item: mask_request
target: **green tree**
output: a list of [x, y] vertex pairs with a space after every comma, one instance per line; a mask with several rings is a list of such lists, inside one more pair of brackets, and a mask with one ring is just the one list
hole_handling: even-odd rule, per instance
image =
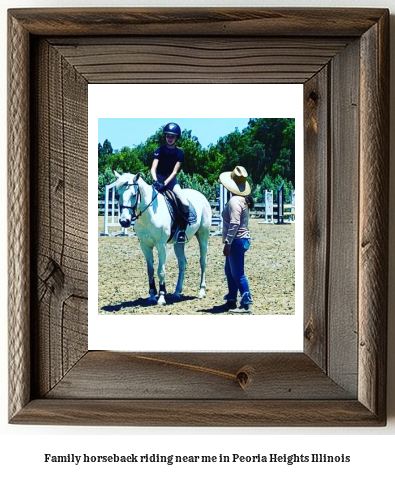
[[98, 147], [98, 159], [99, 171], [104, 170], [106, 166], [105, 166], [109, 156], [113, 154], [113, 149], [111, 143], [107, 138], [102, 145], [99, 142]]
[[179, 147], [183, 150], [184, 154], [184, 162], [182, 165], [182, 170], [187, 174], [193, 174], [199, 171], [200, 172], [204, 166], [204, 162], [202, 154], [202, 148], [197, 138], [191, 135], [191, 131], [184, 130], [180, 139], [178, 140], [177, 145]]
[[[181, 187], [190, 187], [200, 190], [214, 201], [218, 185], [218, 179], [221, 172], [233, 170], [237, 165], [243, 165], [249, 171], [249, 180], [253, 188], [253, 198], [260, 202], [263, 189], [272, 189], [277, 192], [279, 184], [283, 183], [285, 192], [288, 197], [295, 184], [295, 120], [291, 118], [251, 118], [243, 131], [236, 129], [225, 136], [218, 139], [217, 144], [210, 144], [207, 148], [203, 148], [197, 137], [193, 134], [192, 130], [184, 129], [177, 145], [184, 150], [185, 160], [178, 176]], [[154, 152], [159, 146], [165, 143], [163, 132], [163, 125], [152, 135], [140, 144], [132, 148], [124, 147], [119, 151], [114, 152], [110, 142], [107, 138], [103, 145], [99, 144], [98, 153], [99, 171], [103, 182], [108, 176], [107, 171], [116, 170], [120, 172], [140, 172], [151, 182], [150, 168], [152, 164]]]
[[191, 175], [184, 173], [182, 170], [178, 175], [178, 181], [181, 188], [186, 189], [188, 188], [196, 190], [200, 192], [210, 201], [215, 201], [216, 199], [218, 186], [217, 182], [215, 185], [211, 185], [208, 181], [198, 174]]
[[293, 184], [289, 181], [284, 180], [279, 174], [274, 179], [271, 175], [266, 175], [259, 187], [260, 196], [260, 200], [262, 200], [263, 196], [265, 190], [273, 191], [273, 198], [276, 203], [278, 199], [278, 190], [281, 185], [283, 185], [284, 197], [285, 202], [290, 203], [291, 199], [291, 191], [294, 190]]
[[114, 182], [116, 178], [112, 170], [108, 169], [103, 172], [99, 173], [98, 178], [98, 199], [103, 200], [105, 191], [105, 186], [110, 184]]

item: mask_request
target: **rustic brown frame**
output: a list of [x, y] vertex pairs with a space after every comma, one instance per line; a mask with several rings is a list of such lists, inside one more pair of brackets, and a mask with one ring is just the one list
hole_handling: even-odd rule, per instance
[[[386, 422], [386, 359], [389, 115], [389, 12], [381, 9], [17, 9], [9, 11], [9, 411], [9, 422], [27, 424], [226, 426], [383, 426]], [[78, 227], [78, 216], [86, 211], [71, 199], [87, 200], [76, 184], [87, 177], [87, 82], [122, 82], [302, 82], [305, 86], [305, 345], [303, 353], [193, 353], [142, 354], [87, 351], [87, 232]], [[163, 46], [170, 42], [177, 58], [169, 69], [161, 69]]]

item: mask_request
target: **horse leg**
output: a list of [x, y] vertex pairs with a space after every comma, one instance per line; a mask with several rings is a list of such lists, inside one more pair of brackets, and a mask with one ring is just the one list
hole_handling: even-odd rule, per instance
[[159, 292], [158, 305], [166, 305], [166, 300], [165, 295], [166, 297], [165, 274], [166, 251], [166, 244], [157, 244], [158, 256], [158, 266], [159, 288]]
[[178, 266], [179, 270], [178, 279], [174, 295], [177, 297], [179, 297], [182, 291], [185, 272], [187, 261], [185, 255], [184, 248], [185, 244], [183, 243], [175, 243], [174, 248], [175, 253], [178, 261]]
[[157, 291], [155, 283], [154, 272], [154, 264], [153, 249], [141, 242], [140, 241], [140, 245], [146, 260], [149, 285], [149, 302], [157, 304], [156, 294], [157, 296]]
[[204, 298], [206, 295], [205, 289], [206, 289], [205, 275], [208, 245], [209, 235], [209, 228], [201, 226], [197, 232], [196, 231], [196, 236], [198, 240], [199, 244], [200, 252], [200, 260], [201, 274], [200, 289], [198, 295], [198, 299]]

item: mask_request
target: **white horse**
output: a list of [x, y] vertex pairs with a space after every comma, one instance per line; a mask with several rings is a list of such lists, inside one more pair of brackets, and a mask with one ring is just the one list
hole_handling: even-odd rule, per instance
[[[157, 192], [153, 186], [149, 185], [137, 174], [125, 173], [121, 175], [115, 172], [117, 178], [115, 185], [119, 195], [120, 211], [119, 221], [122, 227], [128, 228], [135, 218], [134, 230], [139, 239], [140, 245], [146, 259], [149, 285], [149, 301], [162, 305], [166, 304], [165, 268], [166, 256], [166, 245], [171, 235], [172, 219], [163, 195]], [[197, 219], [195, 223], [187, 227], [186, 234], [189, 239], [194, 235], [198, 238], [200, 249], [200, 261], [201, 273], [200, 288], [198, 298], [204, 298], [206, 285], [205, 278], [206, 262], [209, 234], [211, 223], [211, 209], [208, 201], [199, 191], [185, 188], [184, 192], [189, 201], [193, 206], [196, 212]], [[178, 279], [174, 295], [179, 297], [182, 291], [186, 264], [186, 259], [184, 249], [184, 244], [176, 243], [174, 237], [170, 243], [174, 243], [174, 251], [177, 257], [179, 270]], [[158, 252], [158, 259], [159, 295], [158, 300], [154, 274], [154, 263], [153, 250], [154, 246]]]

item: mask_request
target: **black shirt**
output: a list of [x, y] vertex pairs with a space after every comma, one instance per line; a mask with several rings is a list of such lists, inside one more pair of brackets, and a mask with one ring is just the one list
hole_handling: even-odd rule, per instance
[[158, 160], [157, 173], [163, 176], [168, 176], [172, 173], [177, 162], [183, 163], [184, 159], [184, 153], [182, 149], [176, 147], [171, 149], [166, 146], [168, 145], [162, 145], [155, 151], [154, 156], [154, 160], [156, 159]]

